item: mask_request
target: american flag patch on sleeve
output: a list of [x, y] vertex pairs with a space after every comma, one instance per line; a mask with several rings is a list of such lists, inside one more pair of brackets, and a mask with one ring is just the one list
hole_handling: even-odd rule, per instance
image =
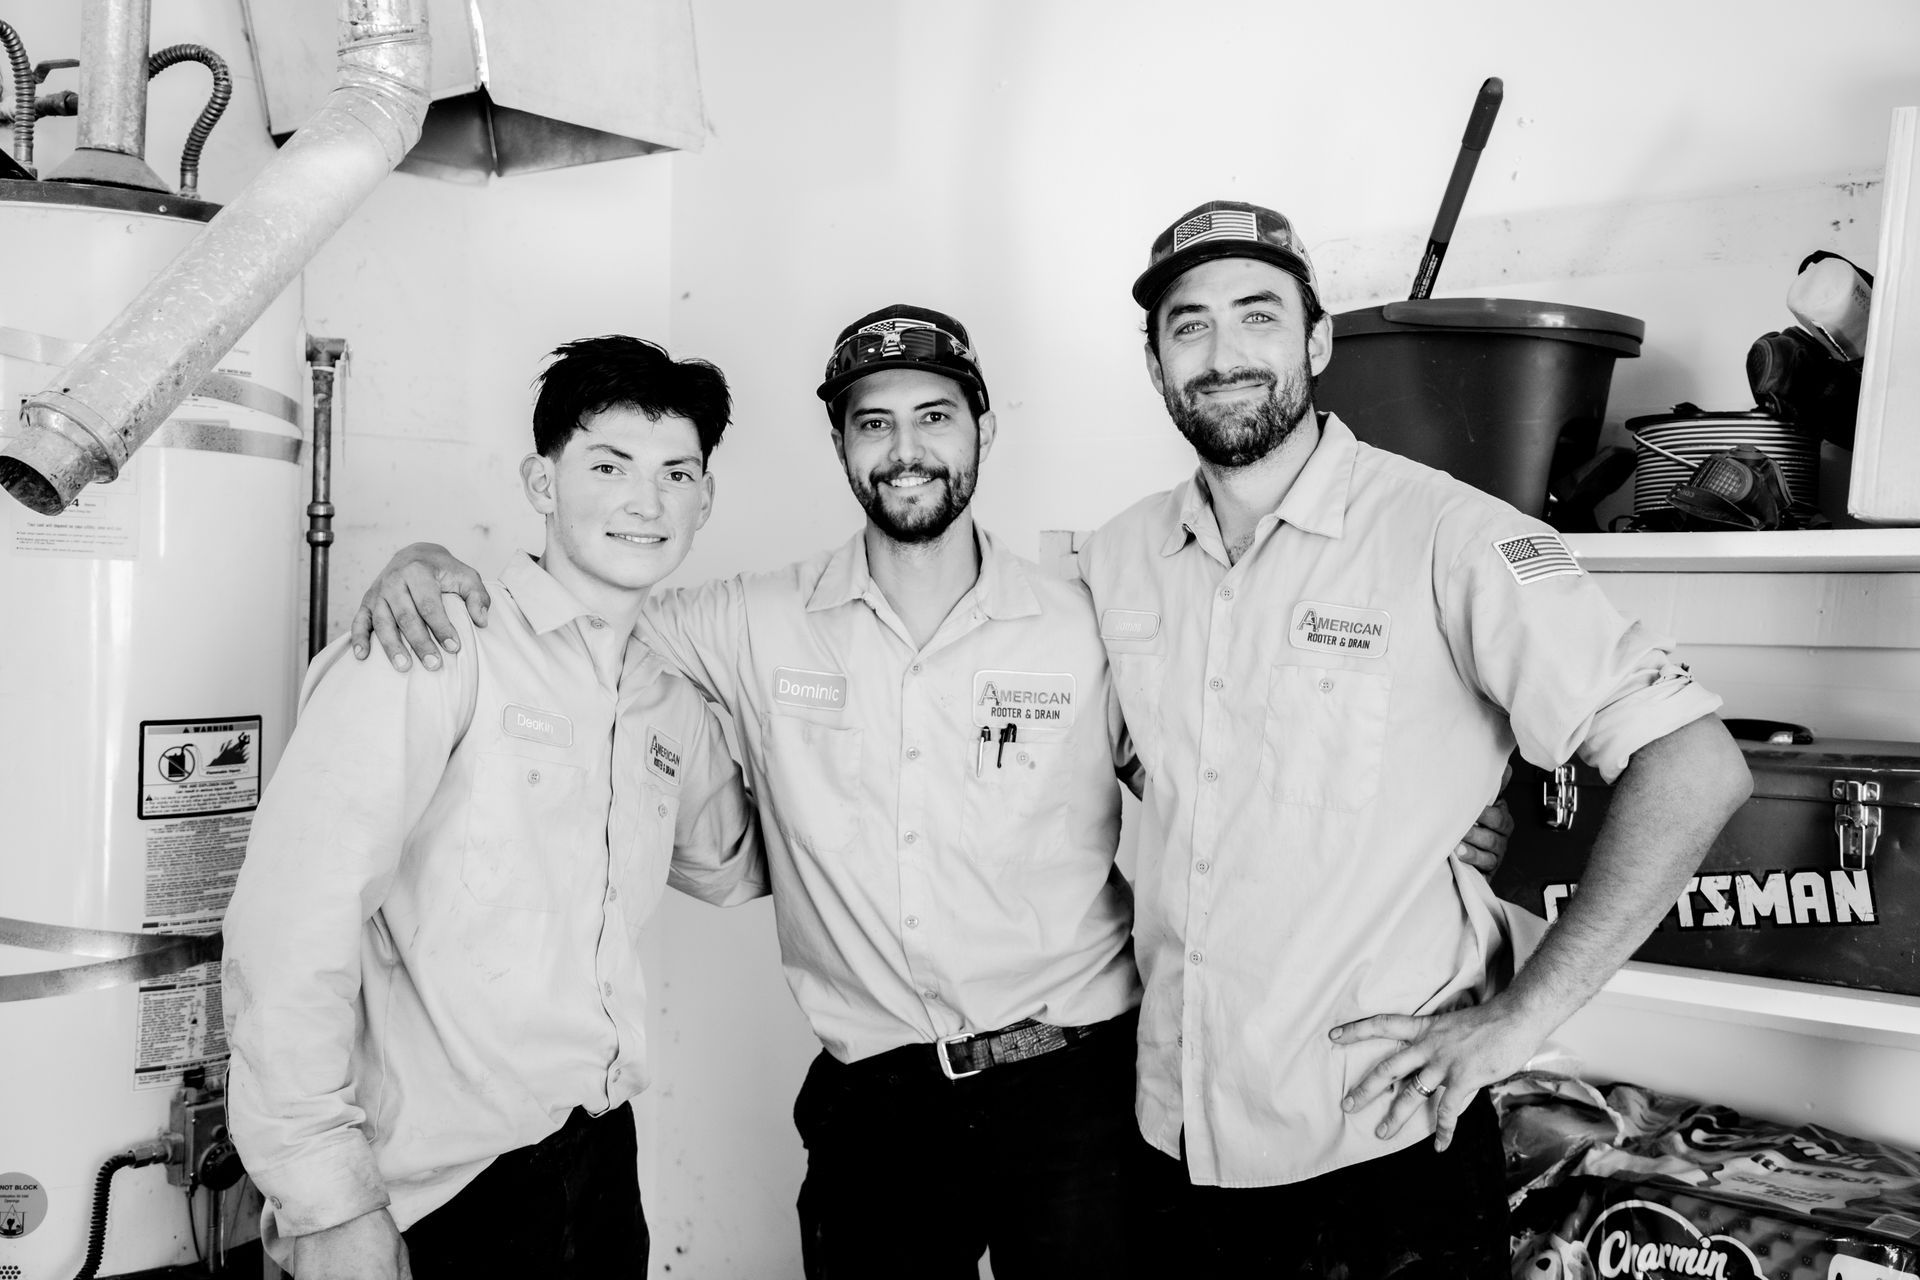
[[1525, 584], [1552, 577], [1565, 575], [1580, 576], [1584, 571], [1559, 536], [1551, 533], [1539, 533], [1496, 540], [1493, 545], [1518, 583]]

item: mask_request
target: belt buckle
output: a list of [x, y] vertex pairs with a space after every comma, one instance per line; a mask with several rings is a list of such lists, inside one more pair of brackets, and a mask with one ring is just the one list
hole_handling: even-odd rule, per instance
[[980, 1074], [985, 1068], [978, 1068], [968, 1071], [956, 1072], [947, 1051], [950, 1044], [976, 1038], [975, 1034], [967, 1033], [958, 1033], [950, 1036], [938, 1038], [936, 1042], [936, 1056], [941, 1070], [948, 1080], [955, 1081]]

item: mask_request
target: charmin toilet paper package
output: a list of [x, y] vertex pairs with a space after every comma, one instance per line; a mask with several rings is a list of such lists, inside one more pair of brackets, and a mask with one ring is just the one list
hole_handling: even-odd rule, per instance
[[1872, 1280], [1920, 1274], [1920, 1153], [1808, 1125], [1793, 1127], [1750, 1119], [1733, 1110], [1620, 1083], [1601, 1089], [1565, 1076], [1526, 1072], [1494, 1088], [1501, 1115], [1514, 1213], [1514, 1276], [1540, 1280], [1628, 1277], [1641, 1280], [1702, 1276], [1734, 1280]]

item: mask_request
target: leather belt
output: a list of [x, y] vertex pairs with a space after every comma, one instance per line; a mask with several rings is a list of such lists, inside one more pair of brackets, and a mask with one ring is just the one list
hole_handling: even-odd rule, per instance
[[943, 1074], [952, 1081], [979, 1074], [988, 1068], [1036, 1058], [1086, 1039], [1108, 1026], [1105, 1022], [1084, 1026], [1056, 1026], [1029, 1019], [996, 1031], [945, 1037], [934, 1043], [935, 1054]]

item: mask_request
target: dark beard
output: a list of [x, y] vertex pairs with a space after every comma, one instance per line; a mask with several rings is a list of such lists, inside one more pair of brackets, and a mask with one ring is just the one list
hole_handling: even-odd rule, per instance
[[[897, 466], [874, 472], [863, 480], [848, 476], [853, 493], [875, 526], [891, 540], [906, 544], [926, 543], [939, 538], [967, 508], [977, 483], [977, 469], [968, 468], [955, 475], [942, 466], [923, 464], [915, 467]], [[944, 484], [944, 498], [936, 504], [901, 517], [886, 509], [880, 486], [896, 477], [909, 472], [927, 475], [932, 483]]]
[[[1300, 424], [1312, 406], [1307, 380], [1299, 370], [1289, 371], [1284, 381], [1263, 370], [1243, 369], [1222, 372], [1212, 371], [1196, 376], [1178, 390], [1168, 389], [1162, 396], [1173, 422], [1205, 461], [1224, 468], [1241, 468], [1272, 454]], [[1236, 407], [1201, 408], [1199, 398], [1204, 393], [1244, 381], [1256, 376], [1267, 382], [1268, 394], [1257, 403]]]

